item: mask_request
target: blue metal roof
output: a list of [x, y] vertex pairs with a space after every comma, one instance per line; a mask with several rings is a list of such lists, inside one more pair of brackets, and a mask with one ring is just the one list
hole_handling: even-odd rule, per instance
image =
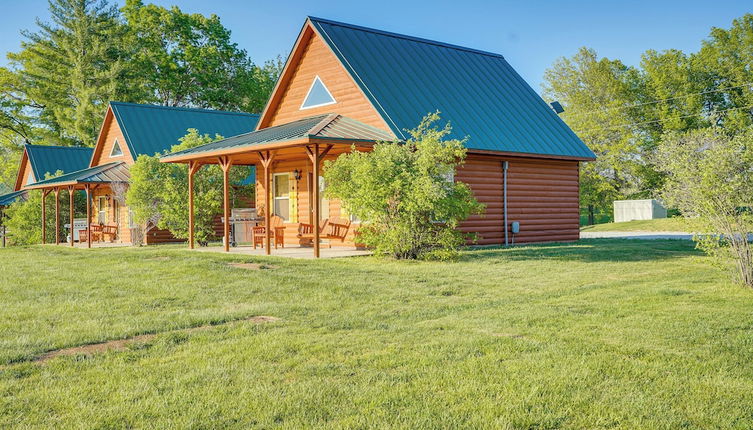
[[25, 199], [26, 190], [21, 190], [1, 195], [0, 196], [0, 207], [3, 207], [11, 205], [14, 202], [20, 199]]
[[468, 136], [467, 148], [474, 149], [540, 155], [586, 158], [593, 158], [594, 154], [517, 73], [501, 55], [317, 18], [309, 17], [310, 22], [327, 43], [397, 136], [405, 140], [405, 130], [415, 128], [426, 114], [439, 110], [443, 121], [450, 121], [453, 128], [452, 137], [461, 139]]
[[45, 179], [46, 174], [54, 174], [59, 170], [65, 173], [79, 170], [88, 167], [93, 152], [93, 148], [36, 145], [26, 144], [25, 148], [35, 180], [39, 181]]
[[112, 162], [105, 164], [96, 166], [69, 173], [56, 177], [36, 182], [28, 185], [28, 189], [42, 188], [66, 185], [106, 183], [119, 182], [128, 182], [130, 178], [129, 170], [124, 162]]
[[160, 154], [179, 143], [178, 139], [186, 135], [189, 128], [197, 129], [199, 133], [214, 136], [218, 134], [224, 137], [229, 137], [249, 132], [254, 130], [259, 118], [259, 114], [254, 114], [203, 109], [185, 108], [117, 102], [111, 102], [110, 106], [124, 136], [129, 149], [134, 159], [141, 155], [149, 155]]

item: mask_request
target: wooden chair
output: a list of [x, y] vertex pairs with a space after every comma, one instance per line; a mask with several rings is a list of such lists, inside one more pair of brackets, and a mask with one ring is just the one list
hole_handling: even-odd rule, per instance
[[[276, 250], [280, 246], [284, 249], [284, 241], [285, 229], [284, 220], [278, 216], [273, 216], [270, 221], [271, 227], [271, 238]], [[265, 237], [265, 225], [252, 227], [252, 240], [254, 249], [256, 249], [257, 245], [264, 247]]]
[[[345, 239], [350, 228], [351, 222], [347, 220], [343, 222], [337, 219], [326, 219], [320, 229], [320, 240], [338, 240], [342, 243]], [[313, 241], [314, 239], [314, 225], [300, 222], [297, 237], [301, 239]]]

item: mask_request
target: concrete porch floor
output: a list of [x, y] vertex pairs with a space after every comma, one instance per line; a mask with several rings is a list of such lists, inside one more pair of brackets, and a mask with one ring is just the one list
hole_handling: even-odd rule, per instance
[[[314, 259], [314, 251], [312, 247], [291, 246], [291, 247], [272, 249], [271, 256], [276, 257], [280, 257], [304, 259]], [[345, 247], [323, 248], [320, 249], [320, 258], [337, 258], [372, 255], [371, 251]], [[255, 249], [251, 246], [239, 246], [237, 247], [231, 247], [229, 254], [236, 255], [266, 256], [264, 248], [259, 247]], [[200, 252], [214, 252], [225, 253], [224, 247], [220, 246], [197, 247], [193, 250]]]

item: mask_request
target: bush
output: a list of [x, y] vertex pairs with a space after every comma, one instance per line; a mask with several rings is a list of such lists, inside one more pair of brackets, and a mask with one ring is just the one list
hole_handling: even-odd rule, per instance
[[371, 152], [353, 151], [325, 164], [326, 195], [339, 199], [348, 212], [363, 221], [358, 240], [373, 249], [378, 254], [392, 256], [399, 259], [431, 258], [448, 259], [457, 256], [457, 251], [469, 237], [457, 229], [460, 222], [472, 214], [483, 213], [484, 206], [476, 201], [471, 190], [465, 183], [452, 181], [456, 167], [463, 163], [466, 155], [464, 141], [455, 139], [444, 140], [451, 131], [449, 123], [442, 130], [433, 125], [439, 120], [439, 113], [426, 115], [416, 129], [409, 131], [411, 137], [404, 143], [383, 142], [376, 144]]
[[726, 136], [715, 129], [703, 130], [668, 136], [659, 148], [657, 155], [657, 164], [667, 175], [664, 196], [668, 203], [675, 207], [686, 216], [697, 217], [694, 223], [700, 229], [695, 238], [698, 247], [716, 258], [717, 262], [726, 266], [732, 263], [735, 268], [735, 279], [753, 288], [753, 249], [748, 237], [753, 231], [753, 213], [751, 208], [753, 191], [753, 128], [735, 137]]

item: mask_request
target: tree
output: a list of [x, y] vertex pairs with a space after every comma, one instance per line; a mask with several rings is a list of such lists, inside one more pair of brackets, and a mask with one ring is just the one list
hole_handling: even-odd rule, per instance
[[730, 29], [712, 28], [708, 39], [704, 41], [701, 49], [697, 56], [699, 64], [704, 68], [705, 73], [714, 79], [714, 88], [719, 92], [714, 94], [715, 98], [710, 101], [715, 111], [724, 111], [725, 115], [717, 118], [717, 125], [723, 126], [729, 130], [736, 131], [742, 130], [753, 123], [753, 69], [751, 65], [753, 61], [753, 14], [749, 13], [740, 18], [734, 20]]
[[[168, 230], [177, 238], [188, 239], [188, 167], [182, 164], [160, 163], [158, 153], [154, 156], [141, 155], [130, 169], [131, 183], [127, 192], [126, 201], [137, 223]], [[223, 177], [221, 169], [217, 166], [204, 166], [194, 175], [194, 204], [195, 238], [200, 245], [205, 246], [214, 235], [212, 224], [214, 217], [222, 211], [223, 191]], [[180, 144], [173, 146], [171, 152], [187, 149], [222, 139], [221, 135], [212, 138], [207, 135], [200, 135], [196, 129], [190, 129], [186, 135], [180, 139]], [[249, 175], [249, 167], [233, 166], [230, 172], [231, 183], [237, 184]], [[232, 198], [253, 193], [253, 185], [244, 187], [231, 187]]]
[[359, 241], [373, 248], [377, 254], [388, 255], [401, 259], [430, 258], [449, 258], [457, 255], [458, 248], [464, 244], [466, 237], [457, 228], [460, 222], [472, 214], [483, 213], [484, 206], [476, 201], [470, 188], [465, 183], [448, 180], [467, 155], [463, 140], [444, 140], [451, 130], [449, 123], [442, 129], [433, 126], [439, 119], [439, 113], [426, 115], [416, 129], [410, 131], [410, 138], [405, 144], [385, 142], [376, 144], [371, 152], [352, 151], [333, 160], [325, 162], [324, 175], [327, 184], [326, 195], [340, 199], [347, 211], [365, 222], [359, 231]]
[[611, 211], [611, 204], [614, 199], [637, 194], [646, 189], [641, 169], [645, 162], [639, 155], [641, 151], [640, 143], [630, 125], [635, 120], [635, 112], [624, 107], [638, 102], [639, 72], [617, 60], [599, 58], [594, 50], [582, 48], [571, 58], [560, 58], [545, 73], [544, 97], [561, 103], [565, 109], [562, 117], [578, 136], [593, 150], [597, 157], [596, 161], [585, 163], [581, 171], [581, 180], [584, 185], [581, 189], [581, 204], [588, 207], [592, 218], [594, 209]]
[[723, 265], [733, 261], [736, 268], [736, 278], [748, 287], [753, 287], [753, 250], [749, 237], [753, 231], [753, 173], [753, 126], [733, 138], [725, 134], [718, 128], [693, 131], [683, 134], [675, 133], [667, 136], [657, 152], [656, 163], [667, 176], [664, 194], [667, 201], [678, 208], [686, 215], [699, 217], [701, 229], [695, 237], [698, 246], [714, 257]]
[[146, 5], [140, 0], [128, 0], [123, 10], [132, 47], [131, 60], [139, 79], [136, 87], [150, 100], [159, 104], [173, 106], [188, 106], [228, 110], [242, 110], [257, 112], [262, 109], [279, 73], [278, 66], [273, 62], [260, 69], [249, 59], [247, 53], [231, 41], [231, 31], [224, 27], [217, 15], [185, 14], [176, 6], [169, 9], [151, 4]]
[[113, 100], [130, 101], [128, 83], [125, 78], [123, 31], [116, 9], [103, 0], [49, 0], [49, 7], [52, 23], [37, 21], [38, 32], [23, 31], [25, 38], [20, 52], [7, 54], [17, 81], [12, 87], [6, 86], [4, 100], [18, 100], [32, 116], [36, 126], [42, 127], [51, 132], [46, 135], [58, 143], [66, 145], [82, 144], [93, 147], [108, 101]]

